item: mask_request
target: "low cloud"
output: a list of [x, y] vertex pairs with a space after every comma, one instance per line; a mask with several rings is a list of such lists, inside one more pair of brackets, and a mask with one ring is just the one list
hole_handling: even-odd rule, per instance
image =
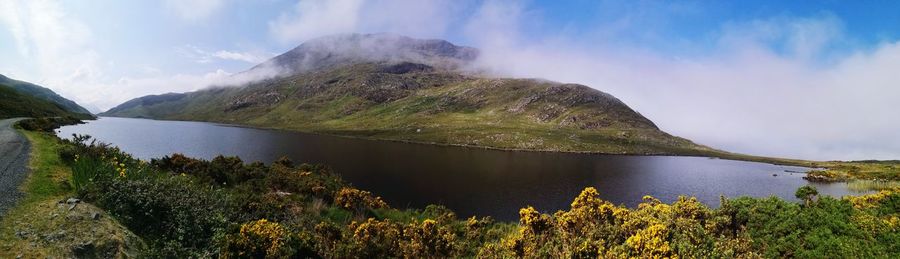
[[176, 49], [181, 55], [197, 63], [206, 64], [219, 60], [239, 61], [254, 64], [258, 64], [263, 62], [276, 55], [275, 54], [269, 53], [263, 53], [258, 51], [254, 52], [245, 52], [225, 50], [211, 51], [192, 45], [186, 45]]
[[294, 45], [310, 39], [322, 36], [345, 33], [368, 32], [388, 32], [421, 37], [440, 37], [445, 35], [451, 23], [458, 19], [465, 7], [470, 4], [466, 1], [437, 0], [431, 1], [407, 0], [374, 0], [370, 1], [354, 0], [303, 0], [298, 2], [292, 10], [283, 13], [276, 19], [269, 22], [269, 32], [277, 40], [285, 44]]
[[123, 77], [111, 82], [103, 81], [83, 82], [76, 82], [78, 91], [97, 92], [102, 92], [102, 95], [78, 95], [75, 100], [80, 103], [87, 103], [94, 107], [99, 112], [110, 108], [136, 97], [173, 92], [184, 92], [195, 91], [212, 87], [227, 87], [242, 86], [254, 82], [279, 76], [284, 72], [280, 67], [260, 66], [250, 71], [238, 73], [232, 73], [219, 69], [212, 72], [201, 74], [177, 74], [169, 76]]
[[894, 119], [900, 108], [900, 88], [896, 87], [900, 77], [893, 68], [900, 67], [900, 43], [885, 43], [870, 49], [822, 60], [816, 57], [828, 56], [828, 46], [843, 42], [840, 21], [829, 15], [799, 18], [776, 18], [724, 25], [714, 36], [718, 39], [708, 54], [684, 57], [673, 57], [650, 51], [617, 48], [600, 40], [589, 41], [550, 34], [541, 40], [525, 40], [516, 33], [525, 18], [523, 6], [486, 4], [471, 21], [469, 34], [484, 51], [479, 63], [499, 76], [548, 78], [556, 81], [580, 83], [615, 95], [655, 122], [664, 130], [724, 150], [763, 155], [812, 159], [900, 159], [900, 120]]
[[363, 0], [307, 0], [298, 2], [293, 11], [284, 13], [277, 19], [269, 23], [269, 30], [278, 41], [295, 43], [304, 41], [316, 37], [329, 34], [353, 32], [357, 29], [358, 23], [358, 15], [362, 7]]
[[263, 62], [272, 56], [270, 55], [259, 55], [251, 53], [232, 52], [232, 51], [221, 50], [212, 54], [212, 56], [225, 60], [230, 60], [241, 61], [253, 64], [258, 64]]

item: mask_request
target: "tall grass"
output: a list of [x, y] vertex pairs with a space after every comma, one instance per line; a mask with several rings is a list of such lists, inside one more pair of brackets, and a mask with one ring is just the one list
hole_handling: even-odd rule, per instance
[[111, 164], [102, 161], [92, 157], [84, 157], [82, 158], [76, 157], [71, 167], [72, 171], [72, 178], [74, 187], [77, 193], [82, 193], [86, 186], [103, 174], [109, 174], [114, 171]]
[[900, 188], [900, 181], [869, 180], [853, 180], [848, 183], [848, 187], [851, 191], [858, 192], [878, 191], [891, 189]]
[[103, 180], [134, 180], [149, 177], [158, 177], [159, 173], [156, 172], [153, 167], [143, 161], [136, 159], [114, 147], [109, 147], [108, 144], [92, 141], [88, 144], [89, 136], [75, 136], [68, 149], [62, 149], [59, 156], [71, 158], [70, 162], [72, 173], [72, 181], [77, 193], [83, 194], [86, 187], [95, 182]]

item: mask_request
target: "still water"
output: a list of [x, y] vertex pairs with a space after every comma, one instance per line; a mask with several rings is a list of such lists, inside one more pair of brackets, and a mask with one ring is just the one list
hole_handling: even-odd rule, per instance
[[62, 137], [70, 137], [73, 133], [90, 135], [101, 141], [113, 144], [141, 159], [157, 158], [177, 152], [194, 157], [210, 159], [220, 154], [240, 157], [245, 161], [261, 161], [269, 163], [284, 155], [296, 162], [325, 163], [355, 187], [371, 191], [381, 196], [394, 207], [424, 208], [426, 204], [442, 204], [454, 210], [461, 216], [491, 216], [504, 220], [515, 220], [520, 207], [529, 205], [546, 212], [567, 209], [572, 200], [584, 187], [591, 186], [598, 188], [602, 199], [634, 207], [646, 193], [667, 202], [675, 201], [679, 195], [695, 196], [707, 205], [718, 206], [720, 195], [766, 197], [773, 195], [792, 200], [796, 189], [807, 184], [815, 185], [821, 193], [837, 197], [852, 194], [844, 183], [828, 184], [810, 183], [802, 179], [806, 168], [696, 157], [654, 156], [631, 156], [490, 150], [356, 139], [284, 131], [247, 128], [209, 123], [117, 118], [101, 118], [86, 124], [62, 127], [57, 134]]

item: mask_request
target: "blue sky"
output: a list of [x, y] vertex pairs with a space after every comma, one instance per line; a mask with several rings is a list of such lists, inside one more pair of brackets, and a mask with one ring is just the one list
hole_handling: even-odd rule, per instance
[[98, 112], [130, 99], [147, 94], [190, 91], [228, 82], [228, 77], [314, 37], [337, 33], [393, 32], [414, 37], [439, 38], [483, 49], [479, 64], [499, 76], [534, 77], [585, 84], [618, 97], [671, 133], [727, 150], [757, 154], [819, 159], [900, 158], [900, 123], [895, 113], [900, 109], [900, 78], [894, 75], [900, 60], [900, 3], [884, 1], [573, 1], [331, 0], [281, 0], [111, 1], [0, 0], [0, 74], [44, 85]]

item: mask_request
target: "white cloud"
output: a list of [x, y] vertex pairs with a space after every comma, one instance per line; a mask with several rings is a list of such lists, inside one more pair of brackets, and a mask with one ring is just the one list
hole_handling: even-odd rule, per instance
[[209, 18], [224, 7], [224, 0], [166, 0], [164, 3], [166, 7], [183, 20], [195, 22]]
[[12, 31], [17, 43], [20, 52], [26, 60], [32, 61], [31, 65], [36, 69], [29, 75], [37, 78], [36, 82], [44, 85], [65, 96], [73, 97], [77, 101], [80, 90], [77, 86], [82, 82], [88, 82], [97, 80], [103, 76], [99, 54], [91, 46], [91, 40], [92, 34], [89, 28], [78, 20], [68, 16], [57, 2], [37, 0], [39, 1], [5, 1], [2, 6], [5, 26]]
[[443, 36], [452, 22], [458, 19], [463, 8], [470, 3], [466, 1], [436, 0], [432, 1], [406, 0], [374, 0], [370, 1], [354, 0], [300, 0], [296, 5], [294, 9], [283, 13], [276, 19], [269, 22], [269, 31], [275, 39], [283, 43], [294, 44], [313, 38], [333, 34], [359, 32], [389, 32], [418, 37], [438, 37]]
[[268, 55], [265, 56], [247, 52], [247, 53], [236, 52], [221, 50], [211, 54], [215, 57], [226, 60], [232, 60], [241, 61], [254, 64], [258, 64], [263, 62], [272, 56]]
[[[547, 35], [535, 41], [524, 40], [517, 33], [507, 31], [521, 26], [525, 7], [513, 5], [493, 5], [488, 2], [470, 22], [468, 33], [484, 51], [480, 63], [503, 76], [548, 78], [557, 81], [581, 83], [615, 95], [658, 124], [663, 130], [721, 149], [752, 154], [813, 159], [897, 159], [900, 155], [900, 120], [894, 119], [900, 109], [900, 87], [895, 86], [900, 79], [894, 68], [900, 67], [900, 42], [880, 45], [871, 51], [862, 51], [830, 61], [825, 65], [814, 60], [830, 45], [842, 39], [840, 21], [828, 15], [803, 18], [777, 18], [725, 25], [719, 36], [718, 50], [703, 56], [674, 58], [650, 51], [623, 50], [601, 42]], [[781, 45], [785, 49], [773, 49], [772, 44]]]
[[363, 0], [306, 0], [298, 2], [293, 11], [283, 14], [277, 19], [269, 23], [270, 32], [279, 40], [283, 42], [289, 42], [304, 41], [316, 37], [329, 34], [353, 32], [357, 29], [357, 24], [359, 12], [363, 4]]
[[[35, 69], [32, 73], [22, 74], [19, 79], [41, 84], [68, 98], [96, 111], [106, 109], [138, 96], [168, 92], [185, 92], [216, 85], [223, 86], [241, 84], [254, 80], [275, 76], [279, 71], [271, 69], [261, 69], [251, 72], [234, 74], [221, 70], [197, 75], [185, 74], [163, 75], [158, 68], [147, 65], [140, 65], [138, 71], [146, 75], [141, 77], [128, 76], [120, 77], [113, 77], [105, 73], [116, 66], [115, 62], [105, 60], [94, 47], [93, 35], [89, 27], [76, 18], [68, 15], [58, 2], [37, 0], [38, 1], [0, 1], [0, 12], [2, 24], [11, 31], [17, 41], [17, 47], [26, 60], [30, 60]], [[255, 62], [265, 59], [265, 54], [246, 53], [231, 51], [205, 51], [197, 47], [189, 45], [182, 49], [183, 54], [196, 58], [198, 62], [211, 62], [215, 59], [236, 60], [247, 62]]]
[[80, 86], [81, 91], [96, 91], [105, 93], [101, 95], [82, 95], [82, 100], [105, 111], [110, 108], [136, 97], [173, 92], [185, 92], [194, 91], [210, 87], [223, 87], [236, 86], [263, 79], [275, 77], [283, 72], [279, 69], [268, 67], [264, 67], [241, 73], [232, 73], [219, 69], [215, 71], [203, 74], [179, 74], [167, 76], [127, 77], [123, 77], [111, 82], [98, 82], [94, 84]]
[[176, 50], [185, 57], [198, 63], [205, 64], [211, 63], [216, 60], [227, 60], [240, 61], [253, 64], [258, 64], [263, 62], [274, 56], [275, 54], [258, 51], [249, 51], [243, 52], [226, 50], [210, 51], [204, 49], [193, 45], [186, 45]]
[[6, 25], [16, 42], [18, 49], [23, 56], [30, 56], [30, 48], [27, 40], [28, 35], [20, 17], [18, 3], [14, 1], [0, 1], [0, 18]]

